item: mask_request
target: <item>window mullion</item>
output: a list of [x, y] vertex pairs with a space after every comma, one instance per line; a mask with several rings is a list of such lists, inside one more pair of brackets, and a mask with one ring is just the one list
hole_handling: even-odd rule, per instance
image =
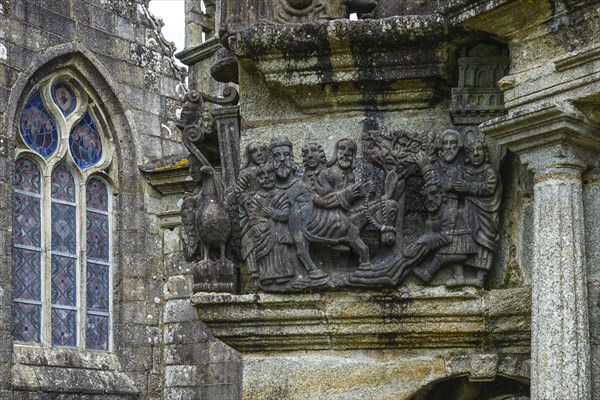
[[79, 239], [78, 243], [79, 247], [78, 289], [79, 308], [78, 317], [78, 339], [79, 345], [82, 350], [86, 350], [86, 316], [87, 308], [86, 304], [87, 299], [86, 282], [87, 260], [86, 253], [87, 249], [86, 214], [87, 209], [86, 204], [86, 179], [82, 179], [79, 183], [79, 196], [78, 223], [80, 223], [78, 229]]
[[43, 173], [43, 183], [41, 217], [41, 242], [43, 243], [42, 252], [42, 280], [41, 295], [42, 303], [41, 342], [47, 346], [52, 346], [51, 321], [51, 290], [52, 280], [51, 265], [52, 257], [51, 230], [52, 226], [51, 199], [51, 172], [47, 166]]

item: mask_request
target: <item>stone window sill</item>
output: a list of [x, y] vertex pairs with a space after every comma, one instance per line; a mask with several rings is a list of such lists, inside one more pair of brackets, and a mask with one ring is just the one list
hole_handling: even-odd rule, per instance
[[35, 391], [40, 391], [48, 393], [80, 393], [122, 395], [134, 395], [138, 393], [132, 380], [122, 372], [117, 371], [118, 362], [114, 354], [105, 352], [81, 351], [74, 349], [59, 349], [28, 345], [15, 344], [13, 356], [14, 364], [12, 368], [13, 386], [16, 390]]

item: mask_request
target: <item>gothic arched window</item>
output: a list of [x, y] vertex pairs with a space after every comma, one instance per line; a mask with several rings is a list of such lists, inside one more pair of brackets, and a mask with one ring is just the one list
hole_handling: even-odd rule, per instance
[[75, 347], [83, 350], [111, 350], [112, 290], [111, 245], [112, 239], [112, 188], [110, 177], [106, 172], [111, 162], [111, 147], [106, 121], [98, 102], [89, 89], [71, 74], [56, 74], [38, 83], [29, 93], [21, 109], [17, 135], [14, 188], [14, 323], [13, 332], [15, 341], [59, 347]]

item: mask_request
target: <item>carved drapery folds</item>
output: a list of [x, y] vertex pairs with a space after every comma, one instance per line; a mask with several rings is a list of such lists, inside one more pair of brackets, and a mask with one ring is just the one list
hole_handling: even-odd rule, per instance
[[[233, 264], [226, 257], [227, 244], [232, 242], [254, 285], [266, 291], [287, 292], [342, 287], [394, 287], [410, 279], [426, 284], [443, 284], [447, 286], [483, 286], [485, 277], [492, 265], [498, 239], [498, 213], [501, 194], [501, 183], [496, 169], [490, 164], [487, 146], [483, 138], [450, 129], [434, 135], [402, 131], [369, 131], [362, 139], [363, 159], [385, 172], [380, 184], [371, 179], [360, 179], [356, 170], [358, 143], [347, 137], [337, 141], [331, 154], [327, 155], [322, 146], [316, 143], [308, 143], [301, 148], [303, 166], [296, 164], [292, 142], [286, 137], [274, 137], [268, 142], [249, 142], [244, 149], [245, 159], [234, 183], [230, 177], [224, 185], [218, 172], [211, 166], [205, 164], [198, 146], [191, 148], [190, 169], [199, 186], [193, 193], [186, 195], [182, 205], [183, 240], [186, 259], [197, 263], [195, 291], [233, 291], [237, 280]], [[404, 231], [405, 197], [408, 190], [416, 193], [424, 207], [422, 222], [408, 242]], [[220, 141], [222, 155], [232, 144], [231, 139], [239, 134], [235, 131]], [[225, 161], [223, 170], [237, 171], [237, 158]], [[183, 129], [185, 144], [191, 141], [185, 134], [192, 124]], [[210, 259], [213, 246], [216, 260]], [[206, 130], [204, 137], [214, 134]]]
[[[483, 138], [469, 129], [465, 133], [452, 129], [430, 134], [400, 130], [367, 132], [359, 143], [349, 138], [338, 139], [330, 155], [317, 143], [307, 143], [301, 147], [302, 165], [297, 164], [292, 143], [286, 136], [272, 137], [269, 142], [252, 141], [245, 146], [243, 164], [239, 166], [239, 127], [237, 106], [228, 105], [237, 101], [237, 93], [231, 89], [222, 98], [215, 98], [192, 91], [186, 96], [179, 125], [183, 133], [183, 141], [191, 154], [189, 158], [191, 176], [199, 184], [195, 191], [185, 195], [182, 205], [182, 239], [186, 261], [194, 263], [195, 291], [236, 291], [238, 276], [234, 261], [246, 267], [253, 284], [264, 291], [284, 292], [344, 287], [394, 287], [410, 279], [425, 284], [442, 284], [451, 287], [469, 285], [481, 287], [488, 271], [492, 266], [498, 240], [498, 214], [502, 187], [497, 171], [490, 163], [488, 148]], [[411, 235], [405, 233], [405, 198], [409, 192], [422, 205], [420, 226], [410, 226]], [[384, 171], [382, 181], [360, 178], [356, 163], [360, 144], [364, 161]], [[204, 105], [204, 100], [224, 106], [211, 110]]]

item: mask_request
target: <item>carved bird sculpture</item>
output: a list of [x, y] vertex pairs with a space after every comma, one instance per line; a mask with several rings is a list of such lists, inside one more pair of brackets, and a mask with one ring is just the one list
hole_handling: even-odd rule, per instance
[[212, 167], [204, 166], [200, 170], [203, 177], [202, 182], [202, 189], [196, 198], [196, 226], [198, 238], [203, 248], [205, 261], [209, 261], [209, 253], [211, 248], [219, 247], [221, 260], [225, 260], [225, 249], [226, 243], [231, 231], [231, 226], [227, 211], [223, 201], [223, 191], [222, 184], [219, 177], [215, 176], [216, 172]]

